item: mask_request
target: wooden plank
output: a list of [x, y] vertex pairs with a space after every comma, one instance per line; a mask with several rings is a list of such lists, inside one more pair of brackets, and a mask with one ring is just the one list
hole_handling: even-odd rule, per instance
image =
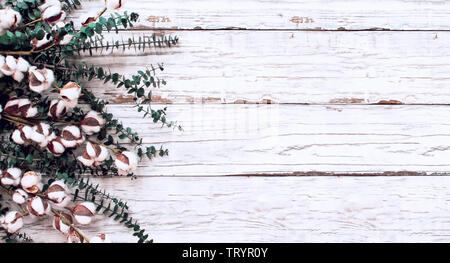
[[179, 122], [186, 131], [180, 132], [154, 124], [150, 118], [142, 119], [133, 106], [121, 105], [110, 105], [109, 110], [126, 125], [134, 128], [139, 132], [145, 144], [163, 145], [171, 151], [169, 157], [143, 162], [136, 174], [143, 176], [208, 176], [238, 174], [289, 174], [298, 175], [351, 174], [381, 174], [388, 172], [423, 174], [450, 172], [449, 148], [450, 126], [447, 121], [450, 114], [450, 106], [377, 105], [342, 105], [336, 106], [302, 105], [215, 105], [187, 104], [189, 105], [169, 105], [167, 119]]
[[[129, 76], [151, 64], [164, 63], [166, 69], [160, 75], [168, 81], [167, 85], [154, 91], [155, 102], [168, 103], [276, 103], [337, 104], [403, 103], [408, 104], [448, 104], [450, 100], [450, 79], [448, 73], [450, 69], [450, 50], [447, 46], [450, 41], [450, 32], [334, 32], [214, 31], [191, 31], [187, 32], [166, 32], [178, 35], [181, 40], [178, 47], [147, 50], [143, 53], [132, 50], [114, 52], [112, 56], [105, 56], [108, 52], [92, 57], [82, 57], [87, 63], [108, 67], [114, 72], [120, 72]], [[99, 81], [93, 81], [85, 84], [105, 98], [117, 103], [133, 102], [123, 89], [117, 89], [110, 85], [104, 85]], [[120, 38], [126, 39], [130, 36], [151, 35], [147, 30], [131, 34], [121, 33]]]
[[[450, 4], [446, 1], [430, 1], [420, 0], [416, 1], [394, 0], [373, 1], [359, 0], [354, 1], [336, 0], [322, 0], [318, 1], [298, 0], [267, 1], [249, 0], [214, 0], [210, 1], [192, 0], [181, 1], [173, 0], [141, 0], [139, 1], [127, 1], [123, 9], [140, 12], [141, 18], [139, 25], [144, 28], [183, 29], [226, 29], [230, 28], [253, 29], [328, 30], [362, 30], [373, 29], [408, 30], [449, 30], [450, 26], [448, 19], [450, 12]], [[83, 1], [83, 9], [73, 14], [75, 18], [91, 13], [95, 14], [103, 8], [103, 1], [97, 0], [95, 1]]]
[[[135, 215], [152, 236], [156, 242], [332, 242], [450, 242], [449, 205], [450, 182], [447, 177], [264, 177], [248, 177], [216, 178], [140, 178], [133, 180], [126, 178], [98, 179], [103, 187], [128, 201]], [[119, 242], [135, 242], [136, 240], [125, 227], [99, 216], [99, 220], [90, 228], [81, 228], [90, 236], [100, 232], [106, 232]], [[37, 242], [61, 242], [64, 236], [48, 227], [49, 222], [44, 221], [38, 224], [30, 225], [30, 233]]]

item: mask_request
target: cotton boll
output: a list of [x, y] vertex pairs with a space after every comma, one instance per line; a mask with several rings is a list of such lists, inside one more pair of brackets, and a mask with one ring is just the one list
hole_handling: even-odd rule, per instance
[[17, 65], [16, 69], [12, 76], [15, 81], [20, 82], [21, 82], [24, 77], [24, 73], [28, 71], [29, 67], [29, 65], [28, 61], [27, 61], [21, 57], [19, 57], [16, 61], [16, 65]]
[[15, 116], [28, 118], [35, 117], [38, 115], [38, 109], [32, 105], [31, 101], [29, 99], [25, 98], [12, 98], [6, 103], [4, 111], [8, 114]]
[[33, 127], [33, 135], [31, 139], [38, 144], [41, 148], [45, 148], [48, 144], [48, 143], [56, 138], [56, 136], [51, 127], [49, 124], [41, 122], [37, 125]]
[[16, 189], [13, 193], [12, 195], [12, 199], [15, 203], [20, 204], [24, 204], [27, 200], [29, 196], [28, 195], [24, 190], [20, 189]]
[[65, 148], [61, 141], [61, 137], [55, 137], [57, 138], [51, 141], [47, 144], [47, 151], [51, 153], [55, 156], [59, 156], [63, 154], [65, 152]]
[[70, 225], [65, 224], [61, 218], [62, 216], [64, 219], [64, 221], [68, 222], [71, 224], [73, 224], [73, 219], [71, 215], [67, 213], [62, 212], [61, 211], [60, 216], [55, 216], [53, 222], [53, 227], [57, 230], [64, 234], [68, 235], [70, 233], [71, 227]]
[[51, 209], [51, 207], [49, 203], [45, 200], [38, 196], [36, 196], [28, 200], [27, 205], [28, 212], [33, 216], [37, 217], [41, 217], [46, 215], [50, 213]]
[[7, 56], [5, 59], [4, 63], [0, 63], [1, 64], [0, 70], [3, 74], [7, 76], [10, 76], [19, 83], [24, 77], [24, 73], [28, 71], [29, 65], [29, 64], [26, 60], [21, 57], [17, 59], [12, 56]]
[[90, 239], [90, 243], [113, 243], [110, 237], [108, 236], [110, 235], [103, 234], [99, 234], [95, 236]]
[[2, 35], [6, 30], [9, 30], [16, 26], [21, 22], [22, 18], [20, 14], [16, 11], [8, 7], [0, 10], [0, 28], [4, 30], [3, 31]]
[[96, 205], [90, 202], [83, 202], [83, 203], [76, 205], [72, 210], [72, 214], [77, 222], [82, 225], [87, 225], [91, 223], [96, 212]]
[[136, 170], [138, 162], [138, 158], [136, 154], [132, 152], [128, 151], [124, 151], [124, 152], [117, 154], [116, 153], [116, 157], [115, 164], [118, 169], [118, 173], [121, 175], [126, 175], [132, 173]]
[[37, 69], [37, 67], [33, 66], [34, 67], [30, 67], [29, 74], [29, 89], [35, 92], [40, 93], [50, 88], [55, 79], [53, 71], [48, 69]]
[[66, 17], [66, 13], [62, 10], [62, 6], [60, 2], [53, 2], [46, 1], [46, 3], [45, 3], [38, 8], [42, 11], [42, 18], [47, 21], [51, 23], [56, 23], [60, 21], [63, 21]]
[[84, 137], [81, 132], [80, 128], [76, 126], [70, 125], [72, 126], [67, 126], [62, 130], [61, 135], [61, 142], [64, 146], [66, 148], [73, 148], [77, 147], [83, 143], [84, 141]]
[[22, 145], [27, 145], [31, 143], [31, 138], [33, 134], [33, 129], [29, 126], [22, 126], [16, 129], [15, 129], [11, 135], [11, 139], [17, 144]]
[[69, 195], [69, 191], [67, 187], [64, 182], [65, 181], [59, 180], [57, 180], [52, 183], [49, 187], [46, 192], [47, 199], [53, 202], [56, 206], [60, 207], [64, 207], [69, 203], [70, 199]]
[[4, 216], [2, 222], [3, 220], [2, 225], [7, 232], [11, 234], [13, 234], [20, 230], [23, 226], [23, 215], [16, 211], [10, 211]]
[[55, 99], [51, 101], [49, 109], [48, 116], [49, 116], [54, 120], [58, 119], [66, 114], [68, 109], [67, 104], [64, 100], [59, 100]]
[[0, 69], [4, 75], [8, 76], [12, 76], [14, 73], [17, 67], [17, 63], [15, 58], [12, 56], [8, 56], [5, 58], [5, 62], [3, 65]]
[[105, 121], [99, 113], [95, 111], [89, 111], [84, 118], [80, 123], [82, 129], [86, 134], [91, 135], [99, 132], [105, 123]]
[[81, 93], [81, 88], [77, 83], [73, 82], [70, 82], [63, 86], [63, 87], [60, 91], [60, 98], [66, 101], [68, 108], [72, 108], [76, 106], [78, 103], [78, 99]]
[[5, 171], [2, 172], [0, 181], [3, 186], [15, 186], [19, 185], [21, 179], [22, 171], [18, 168], [12, 167], [14, 168], [10, 168]]
[[87, 142], [85, 150], [82, 156], [77, 157], [78, 160], [88, 167], [93, 165], [96, 166], [101, 164], [102, 163], [108, 158], [109, 154], [108, 150], [106, 147], [89, 142]]
[[41, 179], [42, 179], [40, 174], [33, 171], [27, 171], [23, 176], [20, 182], [22, 189], [26, 191], [28, 193], [35, 194], [40, 191], [42, 190], [43, 185], [41, 181]]

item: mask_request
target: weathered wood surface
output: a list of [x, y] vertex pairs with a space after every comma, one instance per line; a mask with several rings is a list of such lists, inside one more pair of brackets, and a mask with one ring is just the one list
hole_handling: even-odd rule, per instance
[[[136, 56], [136, 50], [115, 51], [113, 57], [104, 57], [108, 52], [92, 57], [83, 57], [85, 62], [110, 68], [114, 72], [120, 72], [131, 75], [151, 64], [164, 63], [166, 69], [158, 75], [167, 79], [168, 85], [154, 90], [155, 102], [172, 103], [274, 103], [341, 104], [403, 103], [408, 104], [448, 104], [450, 100], [450, 61], [450, 32], [353, 32], [231, 31], [207, 31], [171, 32], [167, 34], [177, 34], [181, 39], [179, 45], [171, 48], [152, 48]], [[123, 89], [117, 89], [110, 85], [104, 85], [99, 80], [85, 84], [114, 102], [121, 103], [133, 101], [126, 96]], [[151, 35], [146, 30], [131, 34], [137, 37], [146, 34]], [[131, 35], [123, 33], [112, 38], [125, 38]]]
[[[450, 3], [444, 0], [434, 1], [414, 0], [416, 1], [396, 0], [370, 1], [364, 0], [354, 0], [350, 1], [342, 0], [323, 1], [297, 0], [268, 1], [254, 0], [234, 0], [230, 1], [216, 0], [209, 1], [191, 0], [182, 1], [174, 0], [136, 0], [127, 2], [123, 8], [134, 11], [139, 11], [142, 20], [137, 25], [143, 28], [184, 29], [249, 29], [340, 30], [374, 30], [378, 29], [397, 30], [450, 30], [450, 24], [446, 23], [450, 9]], [[83, 8], [72, 16], [76, 18], [88, 14], [94, 14], [103, 8], [103, 1], [83, 1]]]
[[361, 173], [398, 172], [405, 171], [427, 173], [438, 173], [450, 171], [449, 147], [450, 129], [448, 122], [450, 106], [374, 105], [341, 105], [335, 106], [305, 105], [169, 105], [167, 118], [178, 121], [186, 131], [180, 132], [153, 124], [151, 119], [138, 117], [131, 105], [112, 105], [108, 108], [128, 126], [136, 128], [142, 136], [144, 143], [162, 145], [170, 150], [170, 156], [143, 163], [137, 173], [141, 176], [177, 176], [186, 175], [197, 176], [239, 174], [275, 174], [284, 173], [300, 175], [307, 172]]
[[[142, 163], [137, 172], [137, 182], [124, 178], [100, 179], [100, 184], [109, 191], [130, 202], [131, 209], [158, 242], [375, 242], [450, 242], [448, 201], [449, 183], [447, 178], [429, 174], [449, 174], [450, 99], [449, 86], [450, 1], [302, 1], [203, 1], [128, 1], [127, 10], [140, 12], [141, 19], [136, 30], [121, 33], [120, 37], [156, 33], [177, 34], [181, 40], [174, 48], [152, 49], [136, 56], [133, 51], [116, 52], [110, 56], [82, 57], [85, 62], [110, 67], [112, 71], [131, 74], [151, 63], [164, 62], [166, 70], [161, 75], [169, 84], [155, 91], [155, 108], [168, 105], [168, 119], [180, 121], [186, 131], [180, 132], [154, 125], [149, 119], [139, 119], [123, 91], [94, 81], [85, 85], [114, 103], [108, 109], [126, 124], [137, 129], [148, 144], [163, 145], [171, 150], [169, 157]], [[135, 241], [127, 229], [100, 216], [97, 224], [85, 230], [90, 235], [100, 232], [111, 233], [118, 242]], [[64, 237], [48, 228], [48, 221], [31, 226], [35, 241], [62, 241]], [[84, 8], [74, 13], [74, 17], [101, 10], [103, 1], [84, 1]], [[346, 176], [273, 176], [280, 175], [365, 175], [360, 177]], [[406, 105], [370, 105], [379, 103], [402, 103]], [[244, 103], [261, 103], [265, 105], [240, 105]], [[389, 175], [427, 175], [394, 177]], [[354, 30], [358, 32], [343, 32], [339, 30]]]
[[[247, 177], [214, 178], [142, 178], [132, 181], [128, 178], [101, 179], [101, 184], [108, 190], [129, 201], [135, 215], [154, 238], [155, 242], [364, 242], [450, 242], [449, 205], [450, 182], [448, 177]], [[116, 241], [127, 242], [136, 241], [125, 227], [99, 216], [98, 222], [90, 228], [81, 228], [90, 236], [100, 232], [111, 234]], [[37, 242], [63, 241], [64, 237], [56, 231], [47, 229], [49, 222], [45, 221], [38, 225], [32, 225], [30, 233]]]

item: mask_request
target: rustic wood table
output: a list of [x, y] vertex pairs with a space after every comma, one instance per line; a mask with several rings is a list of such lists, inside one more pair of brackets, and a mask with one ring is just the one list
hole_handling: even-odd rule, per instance
[[[126, 200], [138, 219], [157, 242], [450, 242], [450, 183], [448, 175], [450, 171], [450, 7], [449, 1], [289, 0], [274, 1], [248, 0], [140, 0], [127, 2], [125, 9], [140, 12], [141, 19], [134, 29], [120, 32], [123, 37], [150, 35], [154, 32], [175, 35], [180, 38], [179, 44], [171, 48], [154, 48], [141, 52], [129, 51], [82, 57], [82, 61], [108, 67], [113, 71], [131, 74], [150, 64], [165, 63], [163, 76], [169, 83], [154, 92], [154, 108], [168, 107], [168, 119], [180, 121], [184, 132], [162, 128], [137, 114], [124, 91], [98, 81], [84, 83], [102, 97], [112, 101], [109, 111], [140, 132], [145, 142], [168, 147], [170, 156], [142, 163], [137, 172], [138, 179], [122, 178], [95, 179], [107, 190]], [[110, 220], [102, 219], [84, 231], [90, 234], [101, 232], [110, 233], [117, 242], [136, 242], [126, 228]], [[49, 222], [44, 220], [28, 231], [38, 242], [64, 241], [62, 234], [48, 228]], [[83, 1], [83, 8], [72, 14], [74, 18], [102, 8], [103, 0]]]

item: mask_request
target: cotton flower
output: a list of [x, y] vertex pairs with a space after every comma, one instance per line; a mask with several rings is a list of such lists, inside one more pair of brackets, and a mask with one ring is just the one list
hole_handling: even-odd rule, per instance
[[20, 23], [22, 19], [21, 14], [16, 11], [8, 7], [0, 10], [0, 35], [4, 34], [5, 32]]
[[70, 82], [63, 86], [63, 87], [60, 91], [60, 98], [66, 101], [67, 103], [68, 108], [72, 108], [76, 106], [78, 103], [78, 99], [81, 93], [81, 88], [77, 83], [73, 82]]
[[24, 59], [21, 57], [17, 58], [17, 59], [12, 56], [6, 56], [5, 60], [0, 69], [0, 70], [3, 74], [7, 76], [10, 76], [19, 83], [25, 77], [24, 73], [28, 71], [29, 67], [29, 63]]
[[90, 202], [83, 202], [83, 203], [76, 205], [72, 210], [72, 214], [77, 222], [82, 225], [87, 225], [91, 223], [96, 212], [96, 208], [94, 203]]
[[85, 150], [82, 156], [77, 157], [78, 160], [86, 166], [90, 166], [94, 165], [95, 166], [99, 165], [105, 161], [108, 157], [109, 153], [106, 147], [88, 142], [87, 142]]
[[28, 195], [24, 190], [19, 188], [14, 191], [12, 195], [12, 199], [15, 203], [20, 204], [24, 204], [27, 200], [29, 196]]
[[39, 123], [39, 124], [33, 127], [33, 133], [31, 137], [31, 140], [37, 143], [41, 148], [45, 148], [49, 142], [56, 138], [55, 134], [52, 130], [51, 126], [46, 123]]
[[42, 5], [38, 7], [39, 9], [42, 13], [42, 18], [51, 23], [56, 23], [60, 21], [63, 21], [66, 17], [66, 13], [62, 10], [62, 6], [60, 1], [54, 0], [46, 0]]
[[61, 133], [61, 143], [63, 144], [65, 148], [75, 148], [82, 144], [84, 141], [84, 136], [83, 136], [79, 127], [73, 125], [64, 127]]
[[106, 5], [108, 9], [120, 9], [122, 7], [123, 1], [121, 0], [105, 0], [105, 5]]
[[23, 215], [16, 211], [9, 211], [3, 218], [1, 224], [4, 229], [9, 233], [11, 234], [15, 233], [20, 230], [23, 226]]
[[2, 185], [7, 186], [15, 186], [19, 185], [21, 179], [22, 171], [18, 168], [12, 167], [14, 168], [10, 168], [5, 171], [2, 172], [0, 181]]
[[138, 158], [136, 154], [132, 152], [128, 151], [124, 151], [124, 152], [117, 154], [116, 153], [116, 157], [115, 164], [118, 169], [119, 176], [120, 175], [126, 175], [132, 173], [136, 170], [138, 162]]
[[50, 185], [46, 192], [47, 199], [51, 201], [57, 206], [62, 207], [64, 207], [70, 202], [69, 191], [63, 180], [58, 180], [56, 181], [55, 181], [51, 184]]
[[48, 116], [52, 118], [54, 120], [58, 119], [66, 114], [67, 112], [68, 107], [66, 101], [62, 100], [55, 99], [51, 101], [49, 109]]
[[21, 117], [28, 118], [36, 117], [38, 114], [38, 109], [32, 105], [31, 101], [29, 99], [25, 98], [13, 98], [9, 100], [8, 101], [4, 108], [4, 112], [10, 115]]
[[64, 234], [68, 235], [72, 227], [66, 224], [65, 224], [61, 218], [62, 217], [64, 218], [64, 221], [67, 221], [71, 223], [69, 224], [73, 224], [73, 219], [71, 215], [67, 213], [61, 212], [60, 214], [61, 216], [59, 216], [55, 215], [53, 222], [53, 227], [57, 230]]
[[41, 217], [48, 214], [51, 210], [51, 207], [49, 203], [45, 200], [38, 196], [36, 196], [28, 200], [27, 205], [28, 212], [33, 216], [37, 217]]
[[43, 185], [41, 181], [41, 179], [42, 179], [40, 174], [33, 171], [28, 171], [23, 175], [21, 180], [20, 182], [22, 189], [26, 191], [28, 193], [35, 194], [40, 191], [42, 190]]
[[59, 135], [57, 138], [51, 141], [47, 144], [47, 151], [51, 153], [55, 156], [59, 156], [63, 154], [65, 150], [65, 147], [61, 141], [61, 137]]
[[55, 79], [55, 77], [53, 71], [48, 69], [38, 69], [37, 67], [33, 66], [29, 69], [29, 89], [37, 93], [40, 93], [50, 88]]
[[97, 235], [93, 237], [90, 239], [90, 243], [113, 243], [110, 237], [108, 236], [110, 235], [102, 234], [97, 234]]
[[95, 111], [89, 111], [84, 118], [80, 123], [82, 129], [86, 134], [91, 135], [99, 132], [105, 123], [105, 121], [99, 113]]
[[[69, 44], [73, 37], [73, 35], [69, 34], [65, 34], [63, 38], [61, 39], [60, 40], [59, 33], [56, 35], [56, 39], [58, 40], [60, 45], [65, 45]], [[57, 31], [56, 30], [64, 28], [65, 26], [64, 22], [58, 22], [52, 27], [52, 31], [53, 30]]]
[[15, 129], [11, 135], [11, 140], [12, 138], [13, 142], [19, 145], [23, 145], [25, 146], [31, 143], [32, 141], [31, 139], [34, 132], [31, 126], [20, 126], [19, 128]]

